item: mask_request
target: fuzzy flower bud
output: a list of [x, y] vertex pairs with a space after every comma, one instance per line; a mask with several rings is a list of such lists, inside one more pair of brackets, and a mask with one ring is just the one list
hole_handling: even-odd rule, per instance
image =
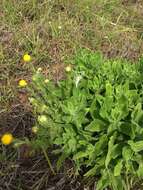
[[32, 126], [32, 131], [35, 135], [38, 131], [38, 128], [39, 127], [35, 126], [33, 128]]
[[43, 125], [47, 125], [48, 121], [47, 117], [44, 115], [40, 115], [39, 117], [38, 115], [38, 120], [39, 124]]
[[72, 69], [71, 66], [68, 66], [65, 68], [66, 72], [71, 72]]

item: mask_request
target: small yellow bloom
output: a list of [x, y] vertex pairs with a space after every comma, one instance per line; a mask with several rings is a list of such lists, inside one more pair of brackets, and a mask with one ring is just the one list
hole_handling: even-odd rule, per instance
[[36, 82], [37, 78], [35, 74], [33, 77], [32, 75], [32, 80]]
[[33, 127], [32, 128], [32, 132], [36, 134], [38, 132], [38, 128], [39, 127], [35, 126]]
[[66, 72], [70, 72], [72, 70], [71, 66], [68, 66], [65, 68]]
[[45, 79], [45, 81], [44, 81], [46, 84], [49, 83], [49, 79]]
[[19, 81], [19, 85], [20, 87], [24, 87], [27, 86], [27, 82], [23, 79]]
[[4, 134], [1, 138], [1, 140], [2, 144], [7, 145], [11, 144], [12, 143], [14, 138], [13, 138], [12, 134], [8, 133]]
[[23, 60], [26, 62], [30, 62], [31, 60], [31, 56], [29, 54], [25, 54], [23, 57]]
[[37, 70], [37, 72], [41, 72], [42, 70], [42, 68], [40, 66]]
[[60, 31], [62, 28], [62, 26], [59, 25], [58, 28]]
[[45, 126], [43, 125], [47, 125], [48, 121], [47, 117], [45, 116], [47, 115], [39, 115], [38, 117], [38, 121], [41, 125]]

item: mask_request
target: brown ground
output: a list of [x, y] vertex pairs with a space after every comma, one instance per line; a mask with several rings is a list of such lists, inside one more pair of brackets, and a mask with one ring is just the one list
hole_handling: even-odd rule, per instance
[[[49, 169], [47, 162], [42, 154], [37, 152], [33, 156], [31, 153], [32, 150], [26, 145], [22, 145], [17, 149], [10, 147], [6, 148], [1, 146], [0, 148], [3, 153], [3, 158], [1, 158], [0, 167], [0, 190], [74, 190], [79, 190], [83, 189], [81, 182], [78, 178], [74, 177], [73, 169], [73, 165], [70, 161], [66, 161], [63, 168], [54, 176]], [[20, 138], [28, 137], [29, 139], [34, 137], [31, 131], [31, 127], [34, 123], [34, 119], [30, 113], [23, 109], [23, 107], [19, 105], [19, 106], [15, 107], [11, 112], [6, 115], [1, 116], [0, 121], [0, 134], [4, 133], [8, 131], [12, 133], [15, 137]], [[54, 167], [56, 163], [54, 156], [49, 153], [50, 158]]]

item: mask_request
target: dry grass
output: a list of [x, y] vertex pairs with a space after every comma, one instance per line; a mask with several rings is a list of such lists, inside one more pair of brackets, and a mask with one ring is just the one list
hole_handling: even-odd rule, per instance
[[[27, 95], [26, 91], [20, 91], [17, 86], [18, 80], [23, 78], [29, 81], [32, 73], [31, 68], [28, 64], [24, 64], [22, 60], [22, 55], [26, 52], [30, 53], [32, 57], [32, 63], [35, 68], [42, 67], [45, 73], [49, 73], [49, 67], [57, 81], [62, 77], [61, 73], [63, 69], [64, 65], [77, 50], [82, 47], [91, 49], [95, 51], [100, 51], [109, 58], [118, 57], [126, 58], [135, 63], [143, 53], [143, 0], [23, 0], [1, 0], [0, 7], [0, 94], [0, 114], [1, 118], [0, 123], [0, 135], [4, 132], [2, 130], [14, 132], [17, 137], [29, 137], [29, 131], [32, 124], [28, 124], [25, 118], [25, 110], [20, 110], [15, 113], [12, 108], [14, 107], [17, 109], [22, 103], [28, 110], [27, 103]], [[1, 152], [0, 155], [0, 163], [6, 163], [1, 165], [0, 164], [0, 189], [2, 188], [1, 184], [5, 184], [4, 189], [16, 189], [23, 190], [28, 189], [27, 185], [28, 185], [35, 189], [36, 179], [32, 172], [37, 172], [41, 167], [38, 163], [43, 163], [39, 160], [43, 157], [34, 158], [35, 167], [32, 163], [28, 170], [24, 168], [16, 160], [18, 157], [18, 151], [6, 152], [10, 150], [0, 147]], [[36, 174], [41, 180], [36, 190], [45, 188], [49, 179], [49, 175], [45, 176], [45, 171], [47, 171], [47, 163], [44, 161], [41, 173]], [[14, 122], [10, 121], [4, 122], [4, 115], [8, 110], [12, 110], [6, 118], [12, 118]], [[12, 126], [8, 126], [10, 122]]]
[[35, 67], [44, 67], [44, 69], [48, 71], [48, 66], [56, 64], [58, 68], [60, 64], [64, 63], [66, 59], [73, 55], [79, 47], [83, 47], [102, 51], [106, 57], [121, 57], [136, 61], [141, 56], [143, 48], [143, 40], [142, 42], [143, 34], [143, 22], [142, 18], [143, 14], [143, 1], [111, 0], [110, 1], [104, 0], [85, 0], [81, 1], [71, 0], [24, 0], [26, 1], [18, 0], [2, 0], [0, 7], [0, 14], [1, 18], [0, 25], [0, 84], [0, 102], [1, 108], [0, 112], [3, 112], [11, 107], [11, 104], [13, 104], [19, 100], [19, 96], [17, 86], [17, 81], [21, 78], [25, 78], [29, 80], [31, 72], [30, 67], [22, 63], [22, 56], [25, 52], [29, 52], [33, 58], [33, 63]]

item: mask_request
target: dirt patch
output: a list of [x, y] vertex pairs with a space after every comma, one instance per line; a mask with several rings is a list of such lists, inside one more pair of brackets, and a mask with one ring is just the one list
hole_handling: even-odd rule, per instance
[[[82, 190], [83, 186], [81, 181], [81, 177], [74, 177], [73, 163], [69, 160], [66, 161], [63, 168], [54, 176], [49, 169], [48, 164], [44, 156], [41, 152], [38, 152], [33, 155], [31, 153], [31, 149], [27, 145], [23, 145], [18, 148], [14, 148], [10, 146], [6, 147], [0, 146], [1, 153], [0, 164], [0, 190], [31, 190]], [[31, 128], [34, 124], [35, 120], [31, 113], [27, 112], [22, 106], [18, 106], [11, 109], [13, 110], [8, 113], [0, 116], [0, 137], [3, 133], [8, 132], [12, 133], [14, 137], [22, 139], [23, 138], [30, 138], [28, 139], [35, 138], [31, 132]], [[54, 168], [56, 167], [56, 159], [49, 150], [49, 156], [51, 161]]]
[[18, 188], [22, 190], [62, 190], [60, 189], [67, 190], [82, 190], [83, 188], [79, 179], [75, 178], [73, 178], [73, 179], [69, 177], [62, 171], [56, 175], [54, 177], [51, 173], [48, 168], [47, 163], [42, 155], [37, 156], [32, 159], [28, 160], [24, 163], [20, 163], [19, 161], [11, 162], [4, 162], [0, 164], [0, 169], [1, 173], [0, 178], [0, 189], [2, 190], [6, 189], [7, 190], [17, 190]]
[[0, 31], [0, 39], [1, 43], [7, 45], [11, 42], [13, 35], [13, 33], [7, 30], [9, 29], [5, 28], [2, 28], [1, 26]]
[[[109, 42], [104, 40], [101, 44], [101, 45], [100, 49], [107, 58], [122, 58], [128, 60], [132, 62], [137, 62], [141, 56], [143, 49], [143, 43], [141, 42], [137, 44], [136, 41], [136, 35], [138, 34], [133, 33], [132, 35], [127, 33], [125, 33], [120, 35], [120, 38], [114, 39], [114, 42], [112, 43]], [[130, 38], [127, 36], [130, 35]]]

